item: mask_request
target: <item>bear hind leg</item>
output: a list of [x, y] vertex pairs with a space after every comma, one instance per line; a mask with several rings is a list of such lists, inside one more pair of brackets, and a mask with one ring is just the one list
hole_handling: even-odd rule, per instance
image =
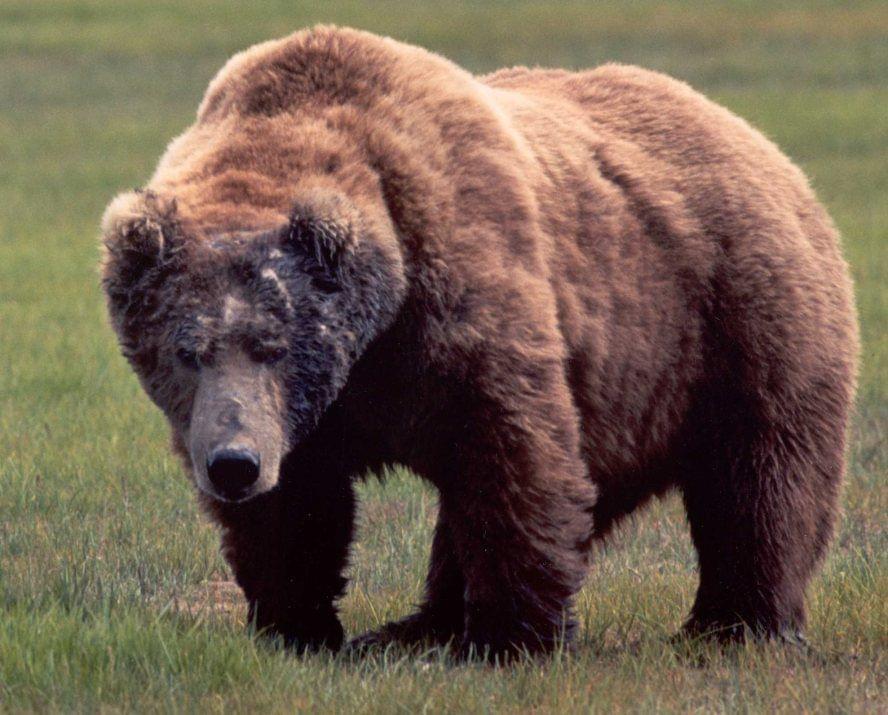
[[793, 420], [763, 418], [762, 411], [743, 406], [741, 399], [729, 414], [719, 415], [719, 428], [681, 486], [699, 562], [700, 584], [685, 631], [693, 635], [712, 635], [721, 640], [742, 640], [748, 632], [757, 638], [800, 642], [806, 618], [804, 601], [807, 584], [826, 550], [835, 521], [839, 488], [844, 468], [844, 415], [835, 420], [824, 419], [824, 410], [784, 410], [782, 415], [793, 415]]

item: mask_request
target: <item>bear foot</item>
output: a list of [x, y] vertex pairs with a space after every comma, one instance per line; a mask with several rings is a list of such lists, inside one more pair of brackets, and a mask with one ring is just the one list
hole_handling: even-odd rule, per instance
[[467, 611], [469, 615], [467, 626], [460, 645], [460, 657], [469, 660], [481, 660], [491, 664], [504, 665], [527, 656], [546, 655], [561, 647], [570, 647], [576, 630], [576, 624], [569, 612], [535, 614], [537, 618], [504, 617], [501, 609], [486, 605], [469, 604]]
[[401, 620], [388, 623], [376, 630], [368, 632], [351, 640], [347, 646], [349, 650], [361, 652], [377, 648], [383, 648], [391, 644], [397, 644], [403, 646], [415, 646], [425, 644], [435, 646], [443, 646], [455, 639], [456, 635], [456, 629], [445, 623], [443, 619], [427, 612], [420, 611]]
[[344, 641], [344, 630], [337, 616], [333, 615], [328, 618], [319, 620], [309, 625], [302, 624], [298, 626], [284, 626], [276, 624], [262, 626], [257, 630], [259, 637], [272, 641], [280, 641], [287, 650], [297, 654], [311, 653], [318, 652], [325, 649], [331, 651], [336, 652], [341, 648]]
[[687, 638], [709, 640], [727, 645], [732, 644], [742, 644], [746, 642], [771, 642], [797, 648], [805, 652], [810, 651], [810, 646], [802, 630], [795, 626], [763, 627], [754, 627], [744, 623], [733, 623], [727, 626], [722, 623], [703, 622], [692, 619], [685, 625], [680, 633], [676, 635], [676, 640]]

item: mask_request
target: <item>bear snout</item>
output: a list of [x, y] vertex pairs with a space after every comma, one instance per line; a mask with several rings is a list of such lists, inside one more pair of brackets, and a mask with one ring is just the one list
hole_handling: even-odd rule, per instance
[[279, 386], [271, 372], [235, 349], [220, 352], [214, 365], [202, 368], [192, 406], [187, 439], [196, 487], [216, 500], [237, 502], [246, 500], [272, 489], [278, 484], [282, 456], [286, 448]]
[[259, 478], [261, 472], [260, 455], [248, 448], [228, 447], [222, 447], [212, 450], [207, 459], [207, 476], [217, 493], [223, 498], [230, 501], [239, 501], [247, 496], [251, 488]]

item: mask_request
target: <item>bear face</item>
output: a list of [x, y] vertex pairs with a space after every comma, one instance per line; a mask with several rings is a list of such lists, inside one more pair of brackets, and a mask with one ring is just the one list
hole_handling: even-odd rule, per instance
[[289, 218], [278, 225], [223, 231], [190, 225], [178, 216], [175, 202], [147, 191], [121, 195], [109, 208], [103, 222], [104, 248], [103, 283], [112, 319], [125, 354], [152, 400], [165, 412], [197, 487], [218, 501], [243, 501], [276, 487], [283, 457], [307, 436], [344, 385], [350, 369], [370, 341], [392, 320], [403, 298], [404, 274], [399, 255], [387, 249], [346, 198], [336, 195], [311, 195], [296, 203]]

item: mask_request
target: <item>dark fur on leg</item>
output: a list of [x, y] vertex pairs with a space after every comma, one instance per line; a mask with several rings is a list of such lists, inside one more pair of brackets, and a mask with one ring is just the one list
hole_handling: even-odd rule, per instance
[[[551, 651], [558, 643], [571, 641], [575, 626], [571, 612], [571, 601], [586, 574], [595, 491], [576, 452], [576, 428], [569, 405], [548, 398], [533, 414], [546, 414], [551, 421], [530, 425], [527, 419], [513, 420], [507, 408], [494, 402], [477, 403], [476, 421], [469, 420], [456, 448], [450, 481], [434, 480], [442, 485], [441, 508], [453, 525], [452, 537], [465, 583], [465, 617], [461, 643], [461, 654], [503, 661], [525, 652], [533, 654]], [[544, 386], [550, 378], [534, 366], [529, 368]], [[553, 376], [553, 387], [544, 393], [559, 396], [558, 382]]]
[[280, 636], [286, 645], [298, 652], [323, 648], [337, 650], [343, 642], [344, 633], [336, 612], [335, 602], [343, 593], [347, 581], [340, 575], [346, 563], [348, 546], [351, 540], [354, 509], [353, 493], [349, 482], [332, 480], [332, 484], [316, 484], [298, 489], [288, 483], [274, 491], [242, 504], [208, 503], [208, 510], [223, 528], [223, 551], [248, 602], [250, 622], [258, 632], [271, 637]]
[[816, 396], [813, 390], [797, 408], [785, 411], [794, 421], [770, 419], [744, 396], [733, 395], [721, 413], [710, 444], [683, 488], [692, 535], [699, 556], [700, 587], [684, 631], [693, 636], [711, 637], [720, 641], [769, 640], [802, 645], [806, 618], [804, 600], [807, 584], [826, 549], [832, 531], [843, 467], [843, 419], [826, 420], [832, 403], [822, 388]]

